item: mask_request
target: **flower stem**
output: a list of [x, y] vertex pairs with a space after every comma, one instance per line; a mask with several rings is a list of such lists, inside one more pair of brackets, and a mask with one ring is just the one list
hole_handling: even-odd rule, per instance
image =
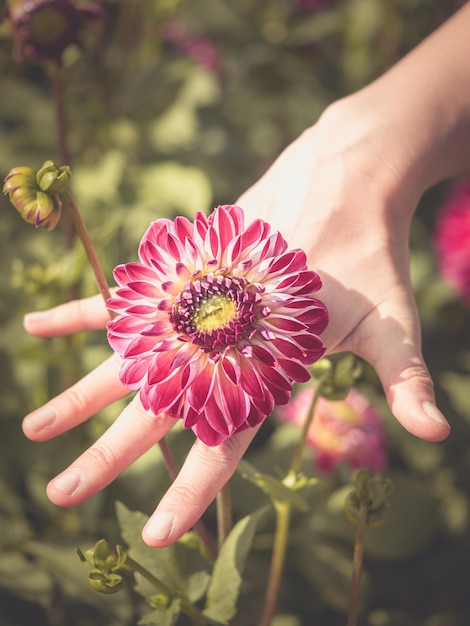
[[218, 535], [218, 548], [221, 549], [222, 545], [230, 531], [232, 527], [232, 516], [231, 497], [229, 484], [227, 482], [217, 495], [216, 500], [217, 521]]
[[[270, 569], [263, 614], [261, 619], [260, 626], [269, 626], [275, 613], [278, 595], [284, 566], [288, 540], [289, 527], [292, 508], [292, 503], [285, 501], [275, 501], [276, 517], [276, 527]], [[308, 416], [303, 426], [291, 463], [289, 470], [283, 482], [291, 488], [295, 485], [300, 468], [304, 449], [306, 445], [309, 428], [314, 418], [316, 405], [321, 394], [322, 384], [322, 379], [320, 378], [315, 390]]]
[[363, 501], [360, 506], [359, 513], [359, 518], [356, 533], [353, 562], [352, 584], [347, 626], [356, 626], [359, 606], [359, 600], [360, 582], [362, 573], [364, 549], [364, 540], [367, 521], [368, 509], [368, 505], [367, 501]]
[[260, 622], [260, 626], [270, 626], [276, 607], [285, 559], [291, 512], [291, 503], [278, 501], [275, 506], [276, 512], [276, 526], [272, 556], [271, 560], [268, 584], [265, 599], [263, 615]]
[[[55, 62], [48, 65], [48, 72], [50, 80], [52, 94], [54, 103], [56, 128], [58, 147], [58, 154], [61, 165], [72, 165], [67, 136], [67, 122], [63, 73], [61, 66]], [[65, 235], [66, 245], [68, 249], [72, 248], [75, 236], [73, 228], [73, 223], [69, 215], [63, 226]]]
[[323, 380], [324, 379], [320, 378], [314, 392], [308, 415], [303, 425], [301, 433], [292, 459], [288, 476], [296, 476], [300, 469], [302, 460], [303, 452], [307, 442], [308, 433], [314, 418], [316, 405], [321, 395], [321, 391]]
[[[62, 197], [67, 207], [76, 231], [82, 243], [89, 262], [95, 277], [98, 288], [105, 302], [111, 297], [111, 293], [94, 247], [85, 224], [77, 207], [71, 192], [67, 190]], [[109, 311], [110, 318], [116, 315]]]

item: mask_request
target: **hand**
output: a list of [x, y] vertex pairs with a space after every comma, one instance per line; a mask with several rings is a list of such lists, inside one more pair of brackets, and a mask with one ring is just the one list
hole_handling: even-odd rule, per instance
[[[359, 122], [366, 117], [358, 114], [354, 131], [346, 132], [341, 122], [346, 104], [334, 107], [287, 149], [257, 184], [237, 201], [245, 210], [247, 222], [260, 217], [280, 231], [292, 247], [302, 247], [307, 252], [310, 268], [319, 272], [324, 284], [319, 296], [329, 307], [330, 323], [323, 337], [329, 352], [350, 351], [370, 362], [380, 376], [392, 413], [409, 431], [422, 438], [437, 441], [447, 437], [449, 426], [434, 404], [432, 383], [421, 356], [419, 323], [408, 276], [408, 233], [409, 223], [421, 191], [404, 179], [399, 166], [383, 149], [393, 138], [371, 132], [370, 122]], [[48, 495], [53, 502], [62, 506], [76, 505], [103, 488], [170, 429], [175, 420], [163, 415], [156, 417], [146, 412], [136, 396], [102, 437], [48, 486]], [[175, 541], [196, 522], [230, 476], [256, 433], [256, 428], [238, 434], [218, 447], [210, 448], [199, 441], [195, 442], [177, 478], [160, 503], [143, 531], [143, 538], [150, 546], [165, 546]], [[69, 389], [24, 419], [24, 434], [36, 441], [48, 440], [74, 427], [129, 391], [118, 381], [119, 357], [114, 356]], [[104, 327], [108, 317], [99, 296], [90, 299], [68, 303], [46, 312], [31, 314], [25, 318], [25, 328], [36, 336], [50, 336]]]

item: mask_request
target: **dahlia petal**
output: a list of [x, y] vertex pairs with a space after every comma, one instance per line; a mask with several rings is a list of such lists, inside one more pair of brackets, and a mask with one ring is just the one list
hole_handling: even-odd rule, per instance
[[217, 404], [213, 395], [211, 395], [208, 400], [204, 412], [205, 417], [208, 423], [214, 431], [224, 435], [226, 438], [233, 434], [234, 427], [226, 417]]
[[151, 352], [155, 344], [155, 341], [153, 337], [150, 337], [138, 335], [135, 339], [132, 340], [125, 351], [123, 355], [124, 358], [131, 358], [144, 355], [149, 352]]
[[253, 427], [257, 425], [263, 421], [266, 417], [268, 415], [271, 413], [272, 409], [268, 412], [264, 413], [260, 411], [254, 406], [252, 406], [250, 412], [244, 425], [243, 425], [236, 431], [239, 432], [243, 430], [248, 427]]
[[151, 315], [155, 315], [155, 306], [151, 305], [140, 304], [138, 305], [134, 305], [127, 308], [126, 311], [129, 315], [144, 315], [142, 316]]
[[281, 337], [278, 337], [272, 341], [273, 344], [279, 352], [283, 355], [289, 358], [294, 359], [300, 359], [304, 354], [302, 350], [296, 343], [289, 339]]
[[122, 365], [120, 372], [120, 381], [132, 390], [138, 389], [147, 372], [147, 362], [144, 360], [125, 360]]
[[234, 218], [236, 218], [236, 211], [229, 211], [233, 207], [225, 206], [219, 206], [219, 210], [215, 212], [212, 222], [215, 231], [219, 233], [220, 248], [222, 251], [226, 249], [229, 243], [238, 232]]
[[181, 383], [182, 371], [181, 369], [176, 371], [173, 375], [166, 379], [164, 384], [161, 384], [155, 387], [155, 394], [152, 398], [152, 402], [151, 407], [153, 412], [157, 415], [170, 410], [171, 408], [183, 393], [184, 389]]
[[159, 299], [163, 296], [160, 290], [155, 284], [153, 284], [147, 281], [136, 281], [128, 283], [128, 287], [136, 293], [145, 298], [152, 299]]
[[126, 271], [126, 266], [123, 264], [116, 266], [113, 271], [113, 276], [116, 282], [117, 283], [122, 286], [126, 285], [128, 281], [128, 275]]
[[277, 315], [270, 315], [264, 322], [263, 320], [263, 325], [271, 326], [277, 330], [288, 332], [293, 332], [302, 331], [308, 328], [305, 324], [292, 317], [288, 317]]
[[148, 325], [148, 321], [126, 315], [122, 315], [110, 320], [107, 324], [107, 330], [115, 335], [125, 336], [126, 335], [133, 335], [144, 331]]
[[[247, 252], [252, 248], [259, 244], [263, 240], [266, 235], [266, 223], [261, 220], [257, 219], [251, 223], [241, 235], [240, 240], [241, 248], [244, 252], [246, 256], [248, 256]], [[269, 233], [269, 226], [268, 231]]]
[[129, 345], [130, 340], [129, 336], [118, 335], [114, 335], [112, 332], [108, 331], [107, 338], [110, 345], [113, 350], [122, 357], [123, 357]]
[[149, 385], [156, 385], [167, 379], [171, 376], [173, 363], [180, 349], [175, 349], [173, 350], [169, 350], [165, 352], [159, 352], [154, 354], [151, 364], [149, 365], [148, 376], [148, 381]]
[[185, 243], [186, 240], [191, 238], [193, 233], [193, 226], [191, 222], [187, 218], [183, 216], [177, 216], [174, 221], [174, 226], [175, 232], [178, 238], [181, 242]]
[[219, 217], [219, 213], [229, 217], [233, 225], [233, 233], [236, 234], [240, 233], [243, 229], [244, 225], [244, 213], [242, 208], [237, 205], [219, 205], [216, 211], [212, 213], [209, 219], [215, 224], [217, 217]]
[[208, 366], [200, 372], [195, 383], [190, 386], [187, 391], [186, 397], [189, 404], [195, 411], [199, 412], [203, 411], [213, 390], [214, 384], [214, 372], [212, 366]]
[[183, 412], [182, 414], [183, 424], [184, 428], [191, 428], [195, 426], [197, 422], [201, 415], [186, 403], [183, 408]]
[[[154, 337], [158, 337], [165, 336], [173, 332], [172, 326], [167, 321], [159, 320], [156, 322], [149, 325], [146, 321], [146, 326], [140, 331], [142, 335], [147, 336]], [[138, 321], [142, 324], [142, 319]], [[115, 332], [117, 330], [113, 329]]]
[[209, 423], [204, 416], [199, 416], [199, 418], [195, 425], [191, 427], [197, 438], [207, 445], [212, 447], [219, 445], [225, 441], [229, 436], [222, 434], [211, 427]]
[[[295, 261], [296, 257], [296, 251], [291, 251], [274, 259], [271, 262], [269, 266], [269, 272], [271, 275], [280, 272], [287, 272], [291, 264]], [[303, 267], [298, 269], [304, 269], [306, 264], [303, 264]]]
[[279, 364], [291, 379], [297, 382], [301, 383], [309, 381], [311, 377], [310, 372], [301, 364], [294, 360], [278, 358]]
[[155, 281], [156, 277], [155, 271], [150, 267], [141, 263], [133, 262], [125, 264], [124, 268], [128, 277], [129, 281]]
[[220, 247], [219, 238], [217, 233], [215, 229], [210, 225], [206, 233], [205, 244], [205, 248], [209, 256], [214, 259], [218, 258], [220, 251]]
[[225, 355], [222, 361], [222, 367], [225, 374], [230, 381], [235, 384], [239, 384], [241, 375], [241, 373], [239, 365], [235, 358], [231, 358], [230, 355]]
[[223, 373], [224, 372], [219, 369], [216, 379], [215, 393], [214, 396], [221, 411], [234, 428], [238, 428], [246, 419], [249, 412], [250, 403], [245, 393], [242, 388], [232, 383]]
[[275, 359], [271, 352], [264, 347], [259, 345], [253, 344], [252, 347], [252, 353], [253, 357], [267, 365], [271, 366], [275, 365]]
[[289, 392], [293, 391], [292, 390], [292, 384], [282, 370], [273, 368], [260, 363], [260, 371], [261, 375], [265, 382], [267, 382], [269, 390], [274, 394], [277, 390], [281, 390]]
[[297, 296], [309, 294], [314, 291], [317, 291], [321, 286], [321, 281], [318, 275], [313, 272], [307, 271], [299, 273], [298, 279], [293, 287], [292, 286], [290, 292]]
[[241, 236], [236, 236], [229, 244], [224, 252], [223, 257], [224, 262], [230, 267], [234, 265], [238, 260], [240, 256], [242, 249], [242, 241]]

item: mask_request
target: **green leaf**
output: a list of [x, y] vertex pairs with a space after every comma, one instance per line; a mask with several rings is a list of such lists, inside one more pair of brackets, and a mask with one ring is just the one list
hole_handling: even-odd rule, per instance
[[264, 507], [241, 519], [230, 532], [222, 546], [214, 566], [207, 594], [206, 604], [203, 613], [206, 617], [220, 624], [227, 624], [234, 616], [242, 582], [242, 574], [248, 554], [251, 548], [257, 524], [269, 507]]
[[139, 626], [172, 626], [176, 623], [181, 611], [181, 603], [179, 599], [175, 597], [166, 609], [157, 609], [143, 616], [138, 622]]
[[259, 487], [265, 493], [270, 497], [273, 502], [280, 501], [289, 503], [298, 510], [306, 513], [310, 509], [304, 499], [300, 496], [298, 492], [288, 487], [280, 480], [270, 475], [259, 472], [245, 460], [239, 463], [239, 469], [243, 477]]
[[[206, 590], [209, 580], [208, 564], [196, 550], [179, 543], [163, 548], [155, 549], [144, 544], [141, 535], [141, 531], [149, 517], [140, 512], [130, 510], [123, 504], [117, 501], [116, 508], [118, 520], [123, 537], [129, 547], [129, 555], [168, 587], [176, 593], [182, 593], [192, 602], [199, 600]], [[136, 574], [136, 591], [146, 598], [151, 597], [156, 591], [154, 586], [139, 574]]]

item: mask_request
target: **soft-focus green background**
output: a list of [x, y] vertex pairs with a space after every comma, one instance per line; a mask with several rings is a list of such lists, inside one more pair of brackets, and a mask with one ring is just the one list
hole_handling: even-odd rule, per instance
[[[70, 48], [66, 53], [65, 76], [74, 191], [109, 278], [115, 264], [135, 259], [137, 243], [151, 220], [231, 202], [264, 171], [281, 149], [316, 119], [328, 103], [374, 79], [443, 21], [460, 3], [449, 0], [326, 0], [314, 2], [286, 0], [111, 0], [102, 2], [107, 14], [100, 43], [91, 35], [83, 53]], [[60, 228], [49, 234], [24, 223], [5, 199], [1, 197], [0, 376], [0, 626], [124, 626], [134, 624], [148, 610], [131, 590], [109, 597], [98, 596], [87, 584], [86, 570], [72, 553], [75, 545], [86, 548], [101, 537], [121, 541], [113, 504], [118, 498], [130, 508], [150, 513], [169, 482], [157, 450], [152, 450], [106, 490], [74, 510], [60, 510], [45, 498], [45, 484], [102, 432], [122, 407], [115, 405], [57, 441], [38, 445], [24, 439], [20, 418], [102, 361], [109, 352], [103, 332], [91, 332], [66, 339], [36, 340], [22, 330], [22, 315], [29, 310], [51, 306], [78, 294], [96, 293], [80, 244], [67, 251]], [[444, 185], [427, 193], [419, 208], [412, 232], [412, 273], [423, 324], [424, 352], [435, 380], [438, 401], [454, 426], [449, 440], [442, 444], [429, 444], [410, 437], [389, 417], [373, 372], [366, 371], [361, 387], [383, 410], [387, 430], [391, 477], [395, 485], [390, 517], [384, 529], [370, 532], [366, 561], [363, 624], [367, 626], [468, 626], [470, 620], [468, 557], [470, 553], [469, 503], [470, 467], [470, 313], [438, 276], [431, 241], [435, 214], [445, 191]], [[276, 626], [345, 624], [353, 533], [342, 511], [343, 486], [351, 480], [345, 468], [329, 479], [311, 497], [312, 513], [296, 518]], [[19, 164], [39, 167], [45, 159], [57, 159], [54, 110], [47, 78], [40, 64], [13, 62], [11, 40], [0, 39], [0, 174]], [[273, 465], [282, 465], [292, 444], [290, 428], [274, 429], [269, 419], [248, 457], [262, 470], [273, 472]], [[255, 543], [247, 579], [259, 581], [242, 603], [242, 613], [236, 624], [254, 624], [269, 556], [269, 529]], [[265, 497], [236, 476], [232, 490], [236, 516], [253, 510]], [[191, 443], [191, 434], [178, 432], [171, 437], [171, 445], [181, 456]], [[176, 43], [167, 34], [176, 21], [183, 29], [184, 37]], [[208, 511], [207, 524], [213, 528], [213, 511]]]

